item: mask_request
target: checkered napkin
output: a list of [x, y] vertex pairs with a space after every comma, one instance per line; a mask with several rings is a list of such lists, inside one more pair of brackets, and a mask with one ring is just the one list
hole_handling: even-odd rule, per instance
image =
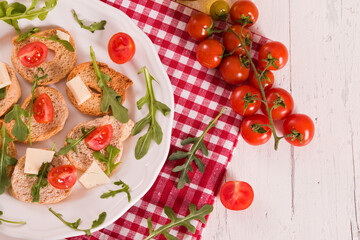
[[[174, 118], [171, 140], [170, 154], [183, 148], [180, 143], [183, 139], [200, 135], [207, 125], [218, 113], [223, 106], [229, 106], [229, 98], [234, 87], [227, 84], [222, 80], [218, 70], [204, 68], [196, 60], [196, 55], [195, 51], [198, 43], [191, 39], [185, 29], [190, 16], [197, 11], [169, 0], [101, 0], [104, 2], [126, 13], [149, 37], [155, 46], [173, 87], [175, 103]], [[110, 239], [133, 240], [144, 239], [149, 233], [147, 226], [147, 218], [151, 217], [154, 230], [170, 222], [163, 210], [164, 206], [170, 206], [178, 217], [189, 215], [188, 207], [191, 202], [199, 208], [206, 204], [214, 204], [214, 194], [224, 174], [226, 167], [232, 156], [232, 152], [237, 142], [241, 118], [229, 109], [220, 118], [215, 127], [210, 130], [204, 140], [209, 152], [209, 156], [203, 156], [201, 151], [196, 152], [206, 165], [204, 174], [200, 173], [194, 165], [194, 173], [189, 173], [191, 184], [187, 184], [179, 191], [176, 186], [180, 173], [173, 173], [171, 169], [183, 162], [177, 161], [166, 161], [159, 175], [154, 184], [147, 194], [115, 222], [106, 228], [94, 233], [90, 239]], [[200, 239], [202, 231], [205, 225], [198, 221], [192, 221], [196, 228], [196, 233], [192, 234], [184, 227], [178, 227], [169, 232], [180, 239]], [[257, 59], [259, 47], [268, 40], [258, 35], [254, 35], [253, 54]], [[218, 28], [226, 29], [225, 23], [219, 23]], [[84, 236], [71, 238], [74, 239], [88, 239]], [[155, 239], [165, 239], [162, 235]]]

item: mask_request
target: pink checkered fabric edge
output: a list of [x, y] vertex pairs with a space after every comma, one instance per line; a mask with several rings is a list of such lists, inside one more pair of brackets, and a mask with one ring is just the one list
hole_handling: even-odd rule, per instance
[[[175, 100], [174, 119], [171, 141], [170, 154], [183, 148], [180, 143], [184, 138], [197, 136], [205, 129], [207, 125], [218, 113], [223, 106], [228, 106], [229, 110], [224, 112], [218, 121], [215, 128], [212, 128], [206, 136], [204, 141], [209, 151], [209, 155], [205, 157], [199, 152], [199, 157], [204, 161], [206, 168], [202, 175], [194, 165], [194, 172], [189, 174], [192, 184], [187, 184], [179, 191], [176, 186], [180, 174], [171, 171], [180, 161], [166, 161], [159, 175], [154, 184], [147, 194], [125, 213], [122, 217], [106, 228], [94, 233], [90, 239], [110, 239], [133, 240], [144, 239], [149, 233], [147, 226], [147, 218], [151, 217], [154, 229], [156, 229], [170, 221], [163, 211], [164, 205], [172, 208], [178, 217], [189, 214], [188, 209], [189, 204], [193, 203], [199, 208], [206, 204], [214, 204], [214, 194], [225, 172], [227, 165], [231, 159], [233, 150], [237, 143], [241, 118], [230, 109], [229, 98], [234, 86], [225, 83], [222, 79], [218, 70], [204, 68], [196, 60], [196, 47], [198, 43], [191, 39], [185, 29], [190, 16], [197, 11], [169, 0], [100, 0], [126, 13], [148, 36], [154, 44], [173, 87]], [[170, 233], [180, 239], [200, 239], [202, 231], [205, 225], [198, 221], [193, 221], [196, 227], [196, 233], [192, 234], [184, 227], [180, 227], [170, 230]], [[252, 57], [257, 58], [258, 49], [268, 40], [254, 33]], [[73, 240], [88, 239], [85, 235], [71, 238]], [[219, 28], [226, 29], [225, 23], [217, 23]], [[155, 239], [165, 239], [162, 235]]]

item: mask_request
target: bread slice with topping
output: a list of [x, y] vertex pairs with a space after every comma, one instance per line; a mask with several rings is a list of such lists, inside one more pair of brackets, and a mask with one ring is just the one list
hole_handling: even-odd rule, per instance
[[[134, 121], [130, 120], [125, 124], [118, 121], [112, 116], [106, 116], [102, 117], [94, 120], [82, 122], [76, 125], [68, 134], [66, 138], [79, 139], [83, 134], [81, 130], [84, 127], [86, 131], [93, 127], [98, 127], [103, 126], [109, 124], [113, 127], [113, 136], [109, 144], [119, 149], [120, 153], [116, 157], [114, 160], [114, 164], [120, 162], [123, 150], [123, 143], [130, 135], [132, 129], [134, 125]], [[102, 170], [106, 171], [107, 167], [105, 163], [99, 161], [93, 156], [94, 150], [90, 149], [83, 139], [77, 146], [77, 153], [72, 150], [67, 154], [67, 156], [71, 163], [78, 169], [82, 171], [86, 171], [89, 166], [95, 161], [96, 161]], [[104, 154], [106, 150], [99, 151]], [[65, 141], [65, 145], [67, 144]]]
[[[44, 39], [37, 38], [33, 36], [37, 36], [49, 38], [57, 34], [60, 39], [61, 35], [68, 35], [70, 44], [71, 44], [75, 50], [75, 44], [74, 40], [68, 31], [61, 28], [56, 28], [38, 32], [29, 38], [24, 40], [20, 42], [17, 42], [18, 36], [13, 38], [12, 42], [14, 46], [12, 53], [11, 60], [14, 67], [17, 72], [27, 81], [31, 83], [34, 82], [34, 77], [37, 72], [37, 68], [42, 68], [48, 76], [38, 82], [38, 85], [47, 85], [55, 83], [65, 78], [68, 74], [74, 67], [76, 63], [76, 50], [73, 52], [68, 51], [62, 44], [56, 41]], [[35, 67], [25, 67], [20, 61], [18, 54], [19, 50], [23, 47], [32, 42], [41, 42], [45, 44], [49, 50], [54, 51], [54, 57], [51, 61], [46, 61]]]
[[11, 81], [11, 84], [5, 87], [5, 98], [1, 99], [0, 100], [0, 117], [1, 117], [7, 113], [12, 107], [15, 103], [17, 103], [21, 96], [21, 90], [18, 79], [17, 79], [15, 71], [7, 64], [5, 63], [1, 63], [5, 65], [7, 70]]

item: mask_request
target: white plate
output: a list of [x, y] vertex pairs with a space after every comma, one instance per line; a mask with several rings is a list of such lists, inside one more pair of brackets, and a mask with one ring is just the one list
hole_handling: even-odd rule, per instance
[[[162, 143], [158, 145], [152, 142], [148, 153], [142, 160], [136, 160], [134, 156], [134, 150], [137, 139], [147, 131], [147, 127], [139, 134], [126, 140], [124, 144], [123, 162], [120, 166], [111, 176], [112, 182], [121, 179], [131, 187], [131, 202], [128, 203], [126, 194], [119, 194], [113, 198], [105, 199], [100, 199], [100, 195], [110, 189], [116, 189], [115, 185], [111, 184], [100, 186], [90, 190], [86, 190], [77, 182], [71, 196], [57, 204], [43, 205], [24, 203], [12, 197], [6, 192], [0, 196], [0, 208], [4, 213], [3, 218], [26, 221], [27, 225], [17, 226], [6, 224], [0, 225], [0, 232], [12, 237], [30, 239], [57, 239], [84, 234], [71, 229], [49, 212], [48, 207], [62, 214], [67, 221], [74, 221], [79, 218], [83, 220], [78, 228], [87, 229], [102, 211], [108, 212], [105, 222], [99, 227], [95, 231], [105, 227], [115, 221], [122, 215], [149, 190], [159, 173], [167, 157], [169, 149], [173, 117], [174, 103], [172, 87], [154, 46], [150, 40], [132, 21], [125, 13], [99, 1], [76, 0], [78, 1], [62, 0], [43, 22], [36, 20], [32, 22], [25, 20], [20, 20], [20, 29], [27, 30], [36, 25], [42, 29], [57, 27], [62, 27], [70, 32], [75, 40], [78, 60], [77, 64], [87, 61], [91, 61], [88, 46], [92, 45], [98, 61], [105, 62], [111, 67], [131, 78], [134, 84], [128, 91], [127, 97], [124, 105], [129, 109], [130, 118], [137, 121], [144, 117], [148, 111], [146, 105], [140, 112], [136, 107], [136, 101], [145, 95], [146, 91], [144, 76], [136, 74], [144, 64], [159, 83], [153, 82], [154, 89], [156, 98], [170, 107], [172, 111], [166, 118], [158, 111], [157, 119], [163, 131], [164, 135]], [[118, 65], [111, 61], [107, 52], [107, 44], [111, 36], [118, 32], [126, 32], [135, 40], [136, 52], [134, 58], [126, 64]], [[63, 130], [49, 140], [34, 144], [33, 147], [41, 148], [50, 148], [53, 142], [57, 142], [57, 150], [62, 147], [66, 134], [79, 122], [94, 118], [81, 114], [68, 100], [69, 117]], [[11, 38], [16, 35], [15, 29], [0, 21], [0, 60], [11, 65], [10, 57], [12, 49]], [[93, 34], [79, 26], [72, 16], [72, 9], [76, 10], [80, 19], [86, 19], [90, 21], [108, 20], [104, 31], [97, 31]], [[22, 92], [20, 103], [30, 94], [31, 85], [19, 76]], [[65, 80], [50, 86], [57, 88], [67, 100], [65, 89]], [[17, 143], [18, 158], [24, 155], [27, 145]]]

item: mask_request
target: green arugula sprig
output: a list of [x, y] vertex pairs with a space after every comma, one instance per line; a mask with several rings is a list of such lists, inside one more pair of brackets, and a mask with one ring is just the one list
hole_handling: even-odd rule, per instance
[[9, 156], [7, 153], [7, 148], [9, 143], [13, 141], [13, 139], [7, 134], [5, 125], [2, 125], [1, 130], [1, 136], [0, 141], [1, 139], [0, 158], [0, 195], [5, 192], [6, 187], [10, 187], [10, 180], [7, 174], [7, 166], [11, 165], [15, 165], [17, 163], [17, 159]]
[[[3, 222], [14, 224], [17, 224], [22, 225], [27, 223], [24, 221], [12, 221], [1, 218], [0, 219], [0, 226], [2, 223]], [[0, 211], [0, 216], [4, 215], [3, 214], [3, 211]]]
[[146, 102], [148, 105], [149, 113], [142, 119], [135, 124], [132, 130], [131, 134], [134, 135], [138, 134], [148, 123], [149, 127], [147, 133], [138, 139], [135, 149], [135, 155], [136, 159], [140, 159], [145, 156], [148, 151], [150, 144], [153, 138], [157, 144], [161, 143], [163, 137], [163, 133], [161, 128], [156, 119], [156, 113], [159, 109], [164, 116], [169, 114], [171, 110], [168, 106], [156, 100], [155, 97], [152, 82], [154, 80], [156, 81], [145, 66], [137, 73], [139, 74], [144, 73], [146, 84], [146, 95], [137, 101], [137, 107], [140, 111]]
[[102, 94], [101, 111], [106, 114], [109, 110], [110, 106], [114, 117], [119, 121], [123, 123], [124, 123], [128, 122], [129, 118], [128, 113], [128, 109], [124, 107], [121, 103], [121, 96], [120, 96], [111, 88], [107, 85], [107, 82], [111, 80], [110, 76], [100, 71], [96, 59], [92, 46], [90, 46], [90, 53], [93, 65], [98, 81], [98, 85], [102, 90]]
[[68, 152], [72, 150], [76, 153], [77, 153], [77, 145], [83, 140], [93, 131], [97, 128], [95, 127], [93, 127], [87, 131], [86, 132], [84, 126], [81, 130], [83, 135], [79, 138], [75, 140], [70, 138], [67, 138], [66, 141], [68, 144], [60, 149], [56, 154], [59, 155], [64, 155], [68, 153]]
[[88, 30], [93, 33], [97, 30], [104, 30], [105, 28], [106, 22], [107, 21], [103, 20], [99, 22], [94, 22], [90, 25], [86, 26], [83, 22], [85, 20], [80, 20], [77, 15], [77, 14], [74, 9], [73, 11], [73, 15], [76, 20], [79, 24], [81, 28]]
[[36, 27], [33, 27], [33, 28], [29, 30], [24, 33], [19, 35], [19, 37], [15, 40], [18, 42], [20, 42], [29, 38], [30, 37], [34, 34], [40, 31], [40, 29]]
[[121, 163], [119, 162], [115, 164], [114, 161], [115, 157], [120, 153], [120, 149], [110, 145], [108, 145], [105, 149], [107, 156], [106, 156], [99, 151], [97, 151], [93, 152], [93, 155], [98, 161], [106, 163], [107, 167], [106, 171], [106, 175], [110, 175], [110, 173]]
[[178, 151], [174, 153], [169, 156], [169, 160], [177, 160], [181, 159], [186, 158], [186, 160], [184, 164], [175, 167], [172, 171], [175, 172], [181, 172], [181, 174], [177, 186], [178, 189], [182, 189], [186, 183], [190, 183], [190, 179], [188, 174], [188, 170], [189, 171], [193, 172], [193, 169], [191, 165], [192, 161], [195, 161], [195, 163], [200, 172], [203, 173], [205, 170], [205, 165], [200, 158], [196, 156], [196, 152], [200, 149], [204, 156], [208, 156], [208, 150], [205, 145], [204, 140], [203, 140], [205, 136], [210, 129], [215, 126], [216, 122], [222, 114], [225, 108], [222, 108], [219, 113], [208, 125], [202, 134], [198, 137], [193, 138], [191, 137], [185, 139], [180, 143], [184, 146], [193, 143], [192, 147], [191, 147], [190, 151], [186, 152], [182, 151]]
[[18, 2], [14, 2], [10, 4], [6, 1], [0, 2], [0, 20], [4, 21], [15, 28], [19, 35], [22, 34], [18, 24], [18, 19], [24, 19], [33, 20], [37, 18], [42, 21], [46, 18], [48, 13], [56, 7], [58, 0], [45, 0], [45, 6], [39, 9], [35, 9], [36, 6], [39, 0], [32, 0], [32, 5], [28, 8], [23, 4]]
[[5, 98], [6, 96], [6, 87], [2, 88], [0, 90], [0, 100]]
[[27, 117], [28, 118], [29, 117], [29, 113], [25, 110], [21, 108], [18, 104], [15, 104], [10, 112], [6, 114], [4, 119], [6, 123], [8, 123], [13, 120], [15, 120], [15, 123], [13, 128], [11, 132], [15, 137], [18, 140], [22, 142], [26, 140], [26, 138], [29, 132], [29, 130], [27, 126], [22, 119], [21, 116]]
[[82, 231], [85, 232], [89, 238], [92, 234], [91, 235], [91, 230], [101, 225], [104, 221], [106, 217], [106, 212], [102, 212], [99, 216], [98, 219], [93, 221], [91, 228], [87, 229], [79, 229], [78, 227], [81, 221], [81, 218], [74, 222], [69, 222], [67, 221], [62, 218], [62, 214], [58, 213], [57, 213], [50, 208], [49, 207], [49, 211], [52, 213], [66, 225], [71, 228], [78, 231]]
[[37, 179], [36, 183], [32, 186], [31, 191], [31, 196], [33, 197], [32, 202], [39, 202], [40, 194], [40, 190], [41, 188], [45, 188], [48, 184], [48, 180], [47, 180], [50, 164], [50, 162], [47, 162], [42, 164], [39, 171], [37, 175], [32, 174], [26, 176], [33, 177], [37, 177]]
[[132, 201], [131, 200], [131, 197], [129, 189], [129, 186], [125, 183], [123, 181], [119, 180], [120, 181], [114, 182], [115, 185], [123, 187], [121, 189], [115, 190], [110, 190], [106, 193], [104, 193], [99, 197], [103, 199], [106, 198], [113, 197], [117, 194], [121, 192], [125, 192], [127, 194], [128, 202]]
[[174, 212], [170, 207], [166, 206], [164, 207], [164, 211], [166, 215], [170, 218], [171, 222], [161, 227], [154, 231], [152, 224], [151, 218], [150, 216], [147, 220], [149, 231], [149, 236], [143, 240], [149, 240], [160, 234], [164, 235], [165, 238], [169, 240], [178, 240], [178, 238], [170, 234], [168, 231], [173, 228], [179, 226], [183, 226], [187, 228], [191, 232], [194, 234], [196, 230], [195, 226], [191, 224], [191, 221], [195, 219], [199, 220], [205, 224], [206, 222], [205, 216], [209, 214], [213, 211], [213, 206], [208, 204], [204, 205], [203, 207], [198, 210], [194, 204], [190, 203], [189, 208], [190, 214], [183, 218], [177, 218]]

